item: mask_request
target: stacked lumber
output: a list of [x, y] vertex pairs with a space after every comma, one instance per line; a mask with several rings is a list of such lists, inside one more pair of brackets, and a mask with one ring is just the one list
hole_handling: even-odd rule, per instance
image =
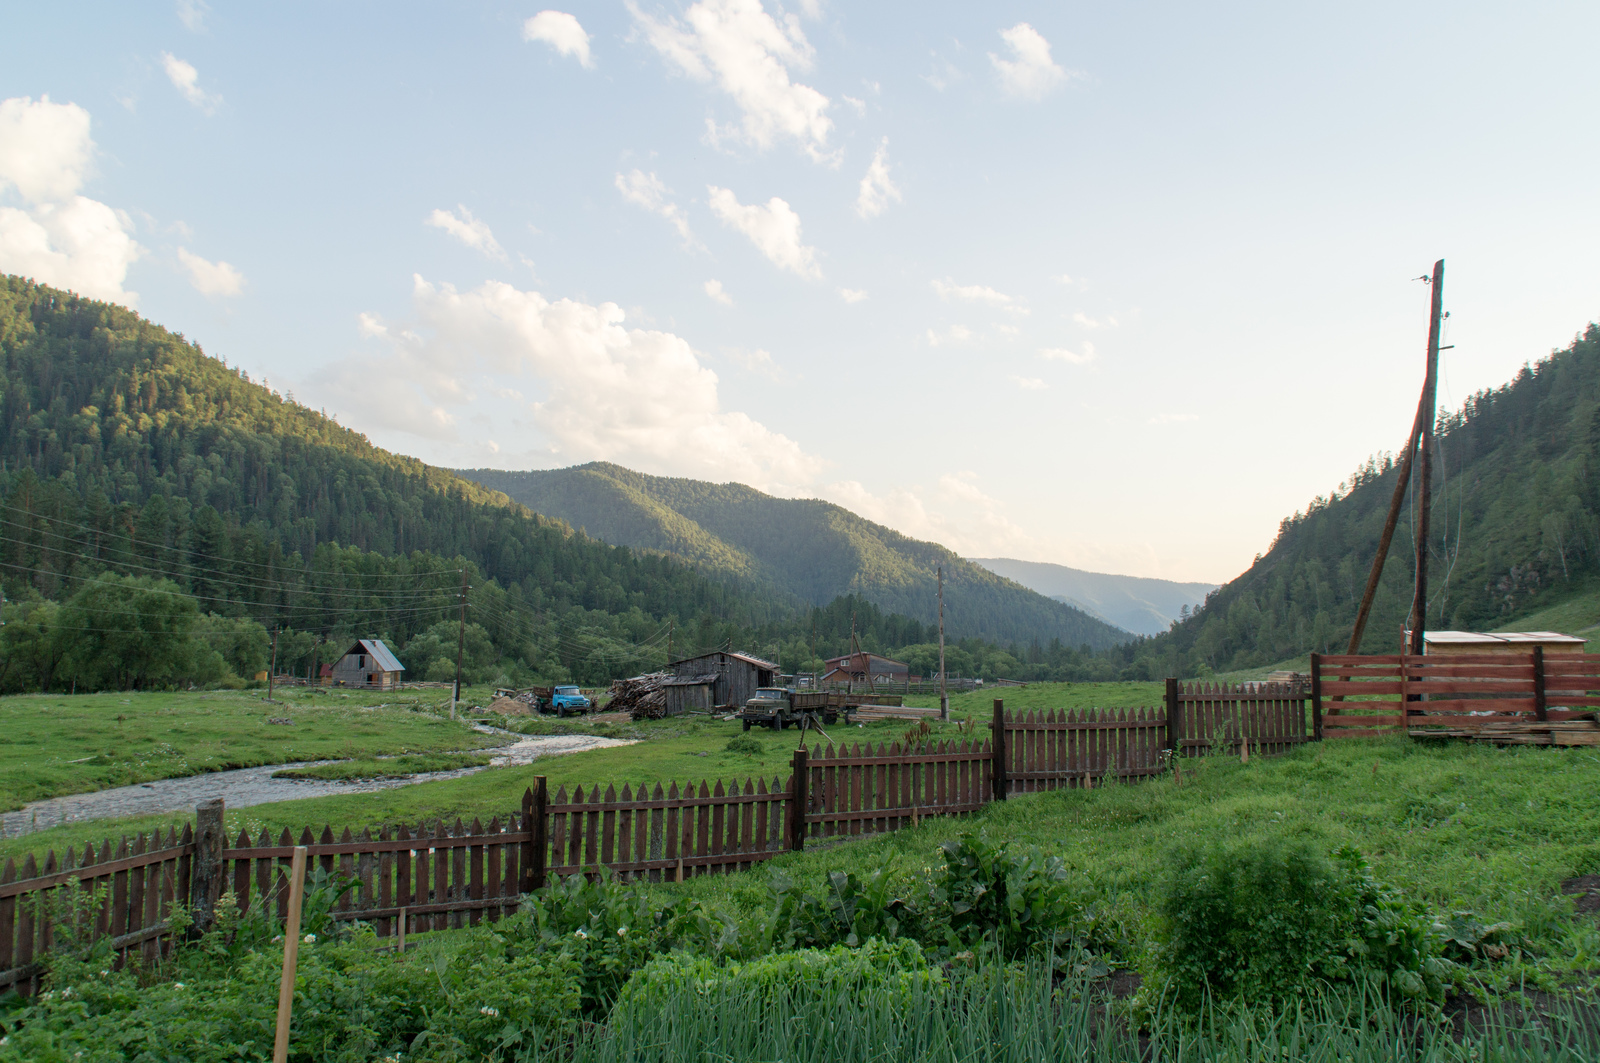
[[632, 720], [665, 718], [666, 713], [666, 703], [663, 684], [674, 677], [674, 673], [662, 671], [614, 681], [611, 686], [607, 710], [614, 712], [628, 712]]
[[869, 705], [863, 704], [856, 709], [851, 718], [856, 722], [867, 722], [879, 720], [898, 719], [914, 720], [929, 719], [938, 719], [941, 710], [934, 708], [924, 708], [883, 705]]

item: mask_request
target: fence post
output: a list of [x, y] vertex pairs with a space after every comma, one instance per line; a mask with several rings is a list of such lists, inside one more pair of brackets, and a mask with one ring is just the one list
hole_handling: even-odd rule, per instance
[[1545, 668], [1543, 647], [1535, 645], [1533, 651], [1534, 706], [1536, 719], [1542, 722], [1548, 720], [1546, 693]]
[[793, 756], [788, 811], [789, 851], [803, 851], [806, 826], [806, 815], [809, 803], [809, 775], [807, 750], [803, 746], [796, 749]]
[[1321, 653], [1312, 653], [1310, 657], [1313, 741], [1322, 741], [1324, 737], [1323, 730], [1322, 680], [1321, 672], [1322, 658]]
[[992, 740], [992, 798], [996, 801], [1003, 801], [1007, 799], [1008, 785], [1006, 759], [1006, 723], [1002, 699], [995, 699], [993, 703]]
[[523, 881], [519, 886], [519, 892], [528, 893], [546, 886], [546, 864], [548, 848], [548, 795], [546, 777], [541, 775], [534, 778], [533, 786], [525, 791], [523, 798], [523, 830], [529, 838], [524, 842], [520, 861]]
[[1178, 698], [1178, 681], [1176, 677], [1168, 677], [1165, 682], [1165, 697], [1167, 716], [1167, 748], [1172, 751], [1172, 756], [1176, 757], [1181, 754], [1182, 727], [1180, 717], [1180, 704]]
[[225, 879], [223, 855], [226, 834], [224, 826], [224, 799], [214, 798], [196, 805], [195, 845], [188, 902], [193, 918], [193, 933], [202, 933], [210, 928], [215, 918], [215, 907], [222, 894]]

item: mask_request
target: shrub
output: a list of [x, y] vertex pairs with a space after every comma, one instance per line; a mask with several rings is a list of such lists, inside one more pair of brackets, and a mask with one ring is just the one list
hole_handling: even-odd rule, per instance
[[984, 835], [966, 835], [940, 845], [946, 864], [935, 870], [930, 890], [929, 920], [942, 925], [949, 946], [969, 948], [989, 942], [1006, 959], [1018, 959], [1034, 947], [1087, 942], [1093, 937], [1095, 918], [1092, 905], [1093, 894], [1086, 881], [1075, 881], [1060, 857], [1047, 855], [1039, 847], [990, 843]]
[[1157, 926], [1154, 968], [1145, 996], [1167, 995], [1177, 1007], [1197, 1010], [1207, 993], [1223, 998], [1277, 1001], [1289, 999], [1319, 980], [1366, 978], [1409, 998], [1441, 998], [1448, 963], [1439, 957], [1440, 940], [1425, 909], [1373, 878], [1358, 852], [1345, 848], [1329, 856], [1307, 841], [1273, 841], [1177, 851], [1156, 901]]
[[762, 944], [770, 949], [827, 947], [840, 944], [855, 947], [871, 938], [896, 939], [905, 936], [918, 937], [925, 926], [917, 911], [893, 889], [892, 864], [883, 865], [862, 878], [836, 869], [827, 875], [827, 887], [821, 897], [804, 892], [786, 871], [775, 869], [769, 883], [774, 905], [762, 931]]
[[765, 748], [759, 740], [748, 735], [741, 734], [730, 739], [725, 746], [726, 752], [750, 755], [759, 755], [765, 752]]

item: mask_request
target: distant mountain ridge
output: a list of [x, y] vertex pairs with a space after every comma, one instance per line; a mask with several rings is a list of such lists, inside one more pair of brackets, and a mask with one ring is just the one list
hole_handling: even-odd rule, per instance
[[846, 594], [856, 593], [881, 608], [928, 623], [937, 620], [936, 567], [944, 565], [947, 632], [953, 637], [973, 636], [1005, 643], [1051, 642], [1102, 649], [1127, 642], [1131, 634], [1076, 607], [1052, 599], [963, 559], [941, 545], [915, 540], [823, 500], [779, 499], [746, 486], [645, 475], [610, 463], [598, 462], [563, 469], [539, 471], [457, 470], [458, 476], [504, 494], [539, 513], [565, 521], [604, 541], [668, 555], [713, 572], [769, 585], [818, 606]]
[[1024, 561], [1006, 558], [968, 558], [972, 562], [1047, 596], [1074, 606], [1134, 634], [1155, 635], [1168, 630], [1185, 605], [1192, 610], [1203, 602], [1207, 594], [1217, 589], [1217, 585], [1206, 583], [1182, 583], [1159, 579], [1090, 572], [1052, 563]]

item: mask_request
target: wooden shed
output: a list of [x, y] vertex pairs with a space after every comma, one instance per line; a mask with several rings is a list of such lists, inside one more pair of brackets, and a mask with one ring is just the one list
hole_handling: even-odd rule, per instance
[[1574, 636], [1550, 631], [1485, 633], [1460, 631], [1426, 631], [1424, 635], [1424, 652], [1429, 655], [1491, 654], [1526, 655], [1536, 646], [1542, 646], [1546, 656], [1563, 653], [1583, 653], [1587, 640]]
[[663, 682], [662, 687], [666, 716], [682, 715], [691, 710], [707, 711], [713, 708], [716, 684], [721, 674], [714, 672], [676, 676]]
[[[758, 688], [775, 685], [779, 669], [777, 664], [742, 653], [729, 651], [717, 651], [674, 662], [672, 667], [676, 677], [664, 685], [668, 699], [668, 713], [672, 712], [673, 684], [680, 680], [689, 679], [695, 680], [676, 689], [686, 690], [695, 687], [710, 687], [708, 708], [742, 707]], [[682, 697], [700, 697], [685, 693]]]
[[329, 670], [327, 678], [331, 685], [375, 689], [392, 689], [400, 684], [405, 669], [383, 641], [375, 639], [363, 639], [354, 644]]

